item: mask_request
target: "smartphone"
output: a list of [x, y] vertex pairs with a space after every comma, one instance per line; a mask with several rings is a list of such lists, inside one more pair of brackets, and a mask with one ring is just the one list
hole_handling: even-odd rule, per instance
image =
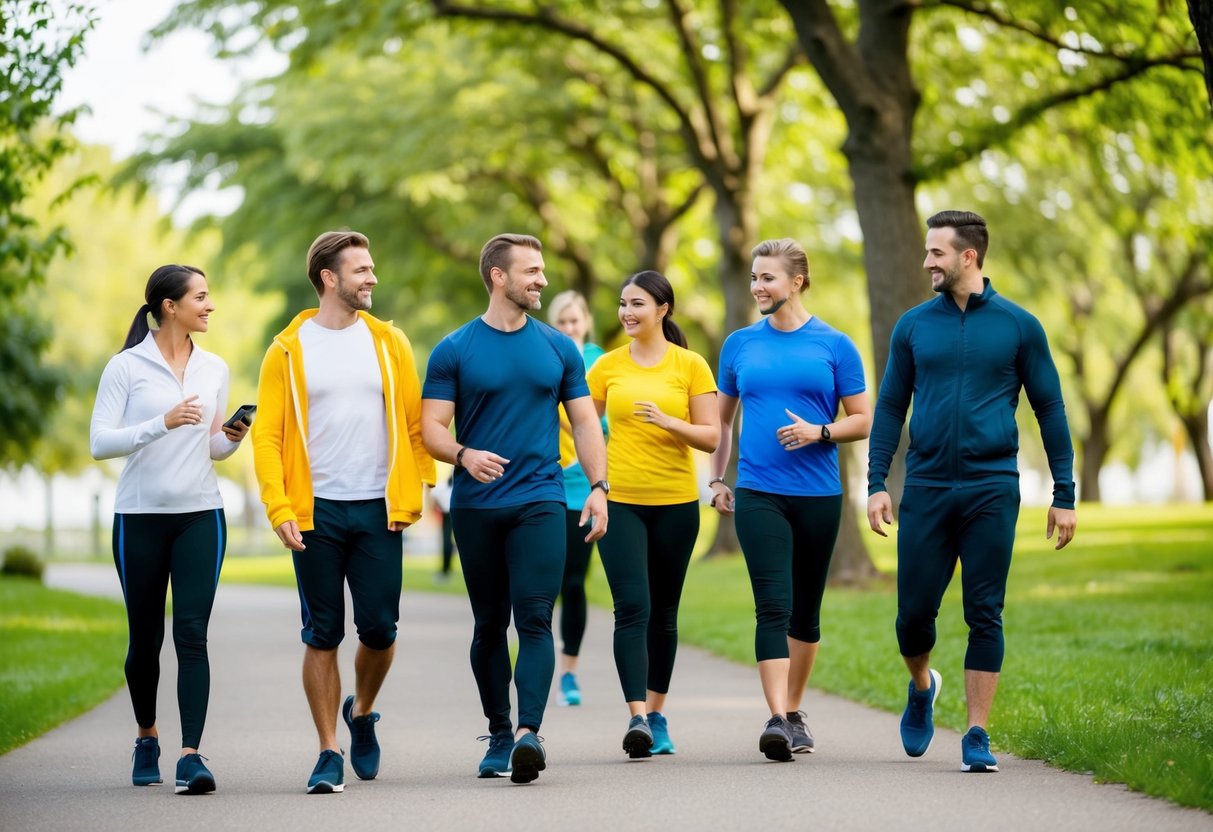
[[240, 406], [228, 420], [222, 426], [232, 429], [237, 421], [243, 421], [246, 425], [251, 427], [254, 415], [258, 407], [254, 404], [245, 404]]

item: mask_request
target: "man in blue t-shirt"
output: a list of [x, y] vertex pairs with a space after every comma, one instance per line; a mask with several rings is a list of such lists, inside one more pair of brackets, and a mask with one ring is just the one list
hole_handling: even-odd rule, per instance
[[999, 295], [981, 272], [989, 241], [985, 220], [971, 212], [945, 211], [928, 218], [925, 265], [938, 296], [905, 312], [894, 328], [870, 437], [868, 518], [872, 530], [885, 537], [881, 523], [892, 523], [892, 501], [884, 484], [912, 398], [913, 407], [898, 539], [898, 611], [896, 627], [900, 650], [911, 676], [901, 731], [904, 751], [914, 758], [926, 753], [933, 735], [933, 705], [942, 682], [939, 673], [930, 667], [930, 653], [936, 641], [935, 618], [958, 559], [962, 566], [963, 607], [969, 635], [964, 667], [969, 729], [962, 741], [962, 771], [998, 771], [986, 730], [1004, 656], [1002, 613], [1019, 508], [1018, 437], [1015, 413], [1022, 388], [1038, 420], [1054, 483], [1054, 499], [1048, 512], [1046, 538], [1058, 531], [1057, 550], [1070, 543], [1076, 527], [1072, 448], [1058, 374], [1041, 324], [1031, 314]]
[[[481, 778], [510, 774], [512, 782], [531, 782], [547, 764], [537, 736], [554, 672], [554, 644], [551, 626], [553, 605], [560, 590], [565, 560], [565, 509], [563, 476], [560, 464], [558, 404], [563, 403], [571, 423], [578, 458], [592, 485], [580, 519], [583, 526], [590, 521], [586, 541], [601, 539], [607, 526], [605, 446], [601, 426], [586, 384], [583, 359], [572, 339], [526, 314], [541, 307], [540, 293], [547, 284], [539, 239], [525, 235], [501, 234], [488, 241], [481, 252], [480, 271], [489, 295], [488, 311], [441, 340], [431, 355], [422, 394], [422, 436], [429, 454], [456, 466], [450, 513], [475, 622], [470, 659], [490, 731], [488, 750], [478, 769]], [[512, 724], [509, 691], [511, 668], [506, 632], [512, 615], [519, 639], [515, 676], [519, 711], [517, 732]]]

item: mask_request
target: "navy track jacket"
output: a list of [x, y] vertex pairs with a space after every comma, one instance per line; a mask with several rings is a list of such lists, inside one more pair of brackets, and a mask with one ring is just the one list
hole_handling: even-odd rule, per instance
[[890, 341], [890, 354], [877, 401], [870, 438], [868, 495], [887, 490], [884, 483], [913, 397], [906, 465], [906, 485], [945, 487], [985, 485], [1018, 478], [1018, 432], [1015, 416], [1021, 388], [1025, 391], [1039, 423], [1053, 481], [1053, 507], [1074, 508], [1073, 452], [1059, 379], [1042, 326], [1030, 313], [1000, 296], [985, 277], [983, 293], [971, 295], [964, 312], [946, 292], [907, 311], [896, 323]]

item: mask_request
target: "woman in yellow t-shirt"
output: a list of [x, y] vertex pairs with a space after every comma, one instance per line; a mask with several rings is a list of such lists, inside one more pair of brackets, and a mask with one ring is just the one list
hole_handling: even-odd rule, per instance
[[631, 718], [622, 747], [633, 758], [675, 753], [663, 712], [677, 648], [677, 612], [686, 572], [699, 528], [698, 490], [692, 448], [711, 453], [720, 439], [715, 382], [704, 358], [686, 349], [686, 337], [673, 321], [674, 293], [668, 279], [653, 270], [630, 276], [621, 289], [619, 320], [632, 343], [603, 355], [586, 374], [591, 395], [600, 413], [607, 417], [611, 438], [608, 448], [611, 511], [609, 531], [599, 543], [599, 552], [613, 596], [615, 612], [614, 655]]

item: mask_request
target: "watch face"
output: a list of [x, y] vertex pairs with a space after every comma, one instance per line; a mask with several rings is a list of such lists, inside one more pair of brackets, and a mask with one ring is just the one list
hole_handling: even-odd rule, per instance
[[592, 488], [596, 487], [602, 489], [604, 493], [609, 493], [610, 487], [609, 483], [605, 480], [601, 480], [593, 483]]

